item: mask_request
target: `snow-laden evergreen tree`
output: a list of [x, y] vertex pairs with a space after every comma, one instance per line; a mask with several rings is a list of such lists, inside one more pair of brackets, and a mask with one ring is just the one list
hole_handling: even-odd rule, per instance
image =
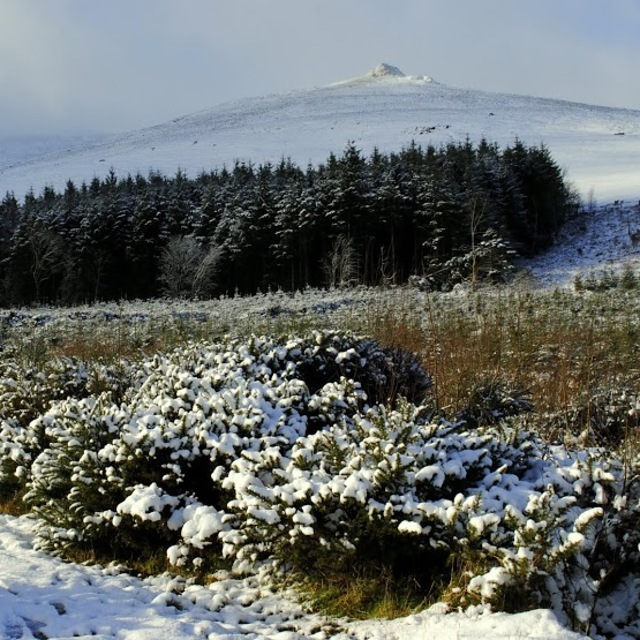
[[[8, 233], [0, 244], [0, 257], [6, 301], [29, 302], [40, 296], [54, 302], [155, 296], [160, 292], [160, 256], [172, 237], [194, 236], [200, 246], [220, 248], [217, 287], [208, 294], [254, 291], [276, 287], [295, 289], [326, 284], [325, 269], [340, 237], [352, 247], [358, 272], [353, 281], [368, 284], [404, 283], [412, 276], [421, 276], [440, 289], [466, 279], [474, 284], [486, 273], [492, 279], [503, 279], [495, 270], [510, 263], [510, 251], [529, 255], [548, 246], [560, 226], [574, 210], [576, 200], [546, 148], [527, 147], [518, 141], [503, 151], [485, 140], [475, 146], [469, 141], [424, 149], [413, 143], [398, 152], [386, 154], [375, 149], [369, 158], [350, 142], [341, 155], [331, 154], [325, 164], [303, 170], [284, 158], [277, 166], [237, 162], [231, 170], [224, 168], [190, 178], [180, 171], [173, 178], [156, 173], [119, 178], [114, 172], [79, 187], [70, 182], [60, 195], [48, 186], [38, 196], [30, 192], [21, 204], [5, 199], [2, 209]], [[26, 277], [37, 262], [28, 253], [28, 229], [40, 226], [64, 241], [64, 269], [47, 275], [46, 291], [41, 291], [41, 277]], [[478, 252], [487, 253], [489, 228], [507, 249], [490, 269], [477, 269]]]

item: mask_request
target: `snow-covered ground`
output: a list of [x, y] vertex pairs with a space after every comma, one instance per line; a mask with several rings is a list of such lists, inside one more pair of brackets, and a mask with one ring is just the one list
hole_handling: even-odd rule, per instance
[[72, 151], [64, 150], [7, 167], [0, 162], [0, 195], [12, 190], [19, 198], [32, 187], [38, 193], [46, 183], [62, 189], [69, 178], [78, 183], [106, 174], [112, 167], [118, 175], [157, 170], [173, 175], [179, 167], [190, 175], [239, 160], [276, 163], [288, 156], [301, 165], [324, 162], [331, 152], [340, 154], [350, 140], [368, 154], [375, 146], [385, 151], [397, 150], [415, 140], [419, 145], [440, 144], [485, 138], [501, 145], [512, 144], [516, 137], [529, 144], [545, 144], [585, 198], [592, 191], [599, 202], [640, 198], [640, 111], [595, 106], [564, 101], [462, 89], [435, 82], [427, 76], [404, 76], [396, 68], [378, 68], [363, 77], [321, 88], [236, 101], [152, 127], [122, 135]]
[[514, 615], [473, 611], [445, 615], [438, 606], [403, 619], [356, 622], [329, 620], [315, 614], [307, 614], [290, 593], [275, 594], [257, 579], [236, 580], [224, 578], [207, 586], [186, 585], [183, 581], [165, 576], [142, 580], [112, 569], [68, 564], [33, 549], [32, 520], [26, 517], [18, 518], [0, 515], [0, 636], [3, 640], [83, 638], [130, 640], [149, 640], [161, 637], [171, 640], [200, 638], [257, 640], [262, 639], [286, 640], [334, 638], [340, 640], [419, 640], [437, 637], [441, 640], [461, 640], [474, 638], [526, 640], [577, 640], [584, 636], [565, 630], [549, 611], [540, 610]]
[[620, 275], [626, 264], [637, 275], [640, 271], [640, 201], [619, 201], [614, 204], [602, 205], [586, 211], [563, 227], [554, 245], [546, 252], [528, 261], [522, 263], [522, 267], [528, 268], [539, 286], [572, 287], [577, 275], [583, 279], [593, 275], [601, 280], [605, 270]]

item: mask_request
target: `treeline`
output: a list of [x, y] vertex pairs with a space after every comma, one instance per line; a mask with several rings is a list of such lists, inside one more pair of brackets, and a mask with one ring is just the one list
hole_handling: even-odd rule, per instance
[[173, 178], [156, 173], [118, 178], [112, 171], [107, 177], [78, 185], [68, 182], [62, 194], [47, 186], [40, 195], [28, 194], [21, 203], [9, 193], [0, 204], [0, 303], [6, 305], [41, 301], [67, 303], [126, 298], [146, 298], [162, 294], [193, 296], [283, 288], [290, 289], [358, 282], [369, 284], [404, 282], [415, 274], [437, 289], [462, 281], [503, 280], [515, 255], [532, 255], [550, 245], [558, 228], [577, 206], [577, 199], [564, 182], [562, 172], [545, 147], [528, 147], [518, 141], [503, 150], [485, 141], [475, 146], [468, 141], [439, 148], [411, 145], [397, 153], [364, 155], [351, 143], [339, 157], [332, 154], [324, 164], [302, 168], [289, 161], [257, 166], [243, 163], [190, 178], [180, 171]]

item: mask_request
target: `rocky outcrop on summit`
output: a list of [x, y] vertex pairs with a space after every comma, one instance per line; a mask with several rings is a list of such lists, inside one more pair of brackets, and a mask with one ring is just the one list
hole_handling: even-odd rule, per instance
[[417, 82], [421, 83], [428, 82], [433, 82], [432, 78], [426, 75], [410, 76], [405, 75], [398, 67], [385, 63], [380, 63], [369, 71], [363, 75], [352, 79], [337, 83], [337, 85], [356, 83], [375, 82], [379, 81], [390, 82]]
[[390, 65], [386, 63], [379, 64], [366, 74], [367, 77], [375, 78], [390, 77], [405, 77], [405, 74], [398, 68], [394, 66]]

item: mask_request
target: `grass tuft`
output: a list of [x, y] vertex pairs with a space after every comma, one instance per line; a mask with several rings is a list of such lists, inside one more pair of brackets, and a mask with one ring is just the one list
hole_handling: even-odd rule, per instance
[[388, 573], [365, 573], [361, 571], [354, 574], [337, 574], [325, 579], [316, 577], [306, 579], [301, 589], [313, 609], [334, 617], [344, 617], [352, 619], [397, 618], [409, 615], [435, 602], [437, 598], [425, 598], [423, 590], [409, 579], [395, 579]]

